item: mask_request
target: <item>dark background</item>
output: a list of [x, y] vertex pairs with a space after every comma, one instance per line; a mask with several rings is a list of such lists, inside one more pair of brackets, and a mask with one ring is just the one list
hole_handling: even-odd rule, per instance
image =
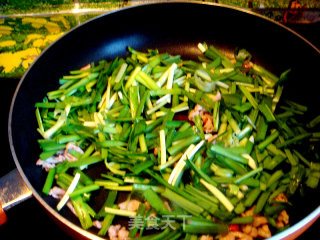
[[[70, 239], [53, 221], [46, 213], [34, 198], [32, 198], [7, 211], [8, 222], [2, 226], [0, 226], [0, 239], [18, 239], [22, 238], [39, 239]], [[15, 168], [14, 162], [12, 159], [8, 139], [8, 130], [7, 125], [9, 111], [12, 97], [19, 80], [20, 79], [0, 79], [0, 83], [1, 89], [0, 93], [1, 113], [2, 111], [1, 118], [0, 132], [3, 143], [1, 146], [0, 171], [0, 176], [4, 175]], [[320, 21], [319, 23], [295, 25], [287, 25], [307, 39], [317, 47], [320, 48]], [[298, 240], [313, 239], [320, 234], [320, 219], [314, 225], [305, 232]], [[27, 128], [27, 124], [22, 120], [21, 124], [25, 124]]]

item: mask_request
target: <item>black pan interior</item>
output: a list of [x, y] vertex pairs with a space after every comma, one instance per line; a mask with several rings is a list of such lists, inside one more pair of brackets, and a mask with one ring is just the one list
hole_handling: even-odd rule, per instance
[[[199, 52], [197, 44], [204, 41], [217, 47], [222, 51], [231, 55], [236, 47], [245, 48], [254, 55], [254, 61], [278, 75], [288, 68], [292, 68], [291, 79], [287, 83], [284, 94], [291, 99], [310, 106], [312, 117], [319, 113], [318, 101], [320, 81], [319, 74], [320, 53], [303, 39], [294, 33], [275, 23], [257, 15], [224, 6], [193, 3], [161, 3], [129, 8], [99, 17], [71, 31], [46, 50], [34, 64], [21, 81], [12, 105], [10, 122], [9, 126], [11, 133], [10, 138], [14, 151], [16, 163], [20, 166], [27, 180], [35, 191], [34, 193], [37, 198], [42, 198], [54, 209], [56, 202], [40, 193], [47, 174], [35, 165], [40, 151], [37, 142], [39, 135], [36, 130], [37, 126], [34, 111], [34, 103], [42, 100], [46, 93], [58, 87], [58, 79], [70, 70], [79, 68], [91, 62], [96, 62], [102, 59], [110, 60], [117, 56], [123, 56], [127, 54], [126, 47], [130, 46], [139, 50], [145, 50], [149, 48], [157, 48], [162, 52], [167, 51], [172, 54], [179, 54], [186, 59], [196, 59]], [[294, 218], [296, 220], [300, 220], [318, 206], [320, 198], [313, 198], [309, 197], [304, 200], [303, 208], [298, 206]], [[63, 210], [61, 214], [78, 225], [77, 220]], [[96, 209], [101, 205], [102, 200], [97, 202]]]

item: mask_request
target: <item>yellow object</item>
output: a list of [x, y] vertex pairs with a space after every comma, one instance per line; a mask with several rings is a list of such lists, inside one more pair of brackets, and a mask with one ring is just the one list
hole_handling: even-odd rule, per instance
[[47, 22], [49, 23], [45, 24], [45, 26], [48, 32], [51, 33], [59, 33], [61, 30], [58, 24], [51, 22]]
[[15, 53], [8, 52], [2, 53], [0, 55], [0, 66], [4, 67], [4, 73], [8, 73], [12, 72], [21, 65], [22, 61], [24, 60], [28, 60], [24, 65], [25, 67], [27, 62], [30, 63], [41, 53], [40, 49], [34, 48], [30, 48], [25, 50], [15, 52]]
[[37, 29], [38, 29], [44, 26], [43, 24], [39, 23], [31, 23], [31, 26]]
[[36, 39], [43, 38], [44, 36], [40, 34], [29, 34], [24, 42], [25, 45]]
[[36, 39], [33, 43], [33, 47], [41, 48], [44, 47], [45, 43], [44, 45], [44, 40], [42, 39]]
[[11, 31], [13, 30], [12, 27], [4, 25], [0, 25], [0, 30], [4, 30]]
[[22, 18], [22, 23], [25, 24], [31, 24], [31, 26], [38, 29], [44, 26], [47, 22], [47, 20], [43, 18], [38, 18], [28, 17], [24, 17], [26, 18]]
[[[24, 17], [26, 18], [22, 18], [22, 23], [25, 24], [31, 24], [32, 26], [33, 27], [38, 29], [42, 27], [45, 27], [49, 33], [59, 33], [61, 30], [60, 26], [57, 23], [48, 21], [44, 18], [38, 18], [28, 17]], [[54, 21], [60, 21], [68, 30], [70, 27], [68, 21], [61, 16], [56, 16], [58, 17], [52, 17], [50, 18]]]
[[60, 20], [64, 17], [62, 16], [52, 16], [51, 18], [50, 16], [50, 20], [56, 22], [62, 21]]
[[12, 40], [6, 40], [8, 41], [4, 41], [0, 42], [0, 47], [5, 47], [14, 46], [16, 43], [16, 41]]
[[4, 22], [4, 18], [0, 18], [0, 24], [3, 24]]
[[57, 22], [61, 22], [64, 26], [66, 29], [70, 29], [70, 25], [68, 21], [62, 16], [54, 16], [49, 19], [52, 21]]
[[29, 65], [35, 60], [31, 58], [27, 58], [27, 59], [22, 61], [22, 65], [24, 69], [26, 69], [30, 66]]
[[11, 34], [12, 28], [13, 27], [2, 25], [0, 25], [0, 34], [2, 34], [6, 35]]
[[0, 28], [0, 34], [8, 35], [11, 34], [11, 31], [5, 30], [1, 30]]
[[31, 34], [27, 35], [27, 37], [24, 43], [24, 44], [28, 44], [33, 41], [33, 47], [39, 48], [43, 48], [44, 47], [48, 44], [55, 41], [56, 40], [64, 34], [64, 32], [63, 32], [56, 34], [52, 34], [45, 36], [46, 35], [36, 34]]
[[47, 35], [44, 40], [45, 43], [49, 43], [54, 41], [56, 40], [64, 34], [64, 32], [60, 32], [62, 33], [55, 34]]
[[31, 24], [33, 23], [44, 25], [47, 23], [47, 20], [44, 18], [27, 17], [26, 17], [24, 18], [22, 18], [22, 23], [24, 24], [31, 23]]
[[5, 52], [5, 53], [0, 54], [0, 66], [4, 67], [4, 73], [8, 73], [12, 72], [15, 68], [19, 67], [19, 66], [21, 62], [21, 58], [18, 57], [13, 54], [14, 53], [9, 52]]

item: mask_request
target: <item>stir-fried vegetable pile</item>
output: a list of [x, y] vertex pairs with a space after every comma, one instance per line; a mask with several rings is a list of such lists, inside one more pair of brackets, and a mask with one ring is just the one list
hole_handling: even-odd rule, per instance
[[[175, 56], [155, 50], [140, 52], [129, 47], [129, 56], [108, 61], [102, 60], [97, 65], [93, 63], [79, 70], [70, 71], [70, 75], [61, 77], [59, 89], [49, 92], [43, 101], [35, 104], [39, 132], [43, 138], [38, 141], [42, 151], [37, 164], [49, 171], [42, 192], [60, 199], [56, 209], [62, 209], [65, 204], [73, 210], [85, 230], [94, 225], [100, 229], [98, 235], [112, 235], [113, 224], [117, 223], [115, 216], [125, 217], [131, 226], [127, 235], [131, 238], [140, 237], [144, 239], [195, 239], [202, 235], [223, 236], [229, 232], [236, 234], [244, 224], [255, 224], [255, 217], [263, 217], [265, 230], [274, 233], [288, 227], [288, 220], [279, 225], [279, 214], [291, 204], [288, 200], [280, 201], [279, 196], [290, 199], [301, 186], [317, 188], [320, 176], [319, 156], [314, 147], [320, 136], [316, 129], [320, 120], [319, 116], [308, 122], [303, 122], [307, 107], [292, 101], [280, 99], [285, 81], [290, 73], [289, 69], [278, 77], [252, 62], [250, 53], [243, 49], [235, 51], [233, 60], [228, 59], [216, 47], [199, 44], [199, 61], [183, 60], [179, 55]], [[120, 191], [127, 193], [127, 205], [135, 199], [139, 205], [134, 209], [118, 207], [117, 203]], [[161, 231], [149, 236], [147, 232], [151, 228]], [[96, 197], [103, 198], [104, 204], [96, 204]], [[245, 214], [249, 209], [253, 211], [251, 215]], [[59, 195], [53, 191], [60, 189]], [[150, 224], [150, 215], [154, 221]]]

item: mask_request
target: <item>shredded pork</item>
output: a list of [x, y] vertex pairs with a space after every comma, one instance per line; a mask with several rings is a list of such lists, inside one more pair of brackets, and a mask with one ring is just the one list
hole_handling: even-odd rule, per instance
[[123, 203], [119, 203], [118, 205], [121, 210], [125, 210], [134, 211], [136, 212], [138, 210], [139, 206], [142, 203], [139, 201], [134, 199], [130, 199], [132, 200], [121, 202]]
[[78, 159], [69, 153], [69, 149], [75, 150], [75, 151], [80, 153], [82, 154], [84, 153], [82, 149], [74, 144], [72, 143], [67, 143], [66, 147], [64, 151], [64, 157], [70, 162], [78, 160]]
[[63, 151], [58, 151], [55, 155], [50, 157], [45, 160], [39, 159], [38, 160], [36, 163], [36, 165], [40, 166], [47, 171], [49, 171], [50, 168], [54, 168], [56, 165], [57, 164], [62, 162], [66, 160], [66, 159], [63, 154], [65, 152]]
[[126, 229], [125, 227], [121, 227], [121, 225], [119, 224], [115, 225], [111, 225], [108, 230], [108, 235], [110, 240], [127, 240], [128, 238], [129, 233]]
[[64, 195], [66, 191], [64, 189], [54, 186], [56, 187], [51, 188], [49, 192], [49, 195], [56, 199], [61, 199]]
[[[49, 195], [50, 196], [51, 196], [56, 199], [60, 199], [59, 200], [63, 197], [66, 192], [64, 189], [54, 186], [51, 190], [50, 188]], [[76, 217], [77, 215], [77, 214], [70, 200], [69, 200], [66, 205], [71, 211]]]
[[[203, 127], [203, 129], [206, 134], [214, 132], [214, 128], [213, 117], [209, 112], [200, 105], [198, 104], [196, 104], [195, 108], [191, 110], [188, 116], [188, 119], [193, 122], [194, 122], [194, 118], [196, 115], [200, 115]], [[207, 94], [207, 95], [213, 102], [220, 101], [221, 101], [221, 95], [219, 91], [216, 95], [212, 94]]]
[[211, 114], [204, 109], [201, 105], [197, 104], [194, 109], [191, 110], [188, 116], [188, 119], [193, 122], [194, 122], [194, 118], [196, 115], [200, 115], [202, 122], [203, 127], [203, 131], [206, 133], [212, 133], [214, 130], [213, 122], [213, 118]]
[[73, 156], [69, 153], [69, 149], [72, 149], [82, 154], [84, 153], [82, 149], [76, 145], [72, 143], [68, 143], [66, 146], [66, 148], [62, 150], [57, 152], [55, 155], [48, 158], [44, 160], [40, 159], [36, 162], [36, 165], [40, 166], [47, 171], [49, 171], [50, 168], [54, 168], [56, 165], [57, 164], [67, 160], [68, 161], [70, 162], [78, 160], [77, 158]]
[[202, 235], [200, 238], [200, 240], [214, 240], [214, 238], [212, 236], [208, 235]]
[[101, 222], [97, 220], [96, 220], [94, 221], [93, 222], [93, 226], [98, 229], [101, 229], [102, 227], [102, 222]]

